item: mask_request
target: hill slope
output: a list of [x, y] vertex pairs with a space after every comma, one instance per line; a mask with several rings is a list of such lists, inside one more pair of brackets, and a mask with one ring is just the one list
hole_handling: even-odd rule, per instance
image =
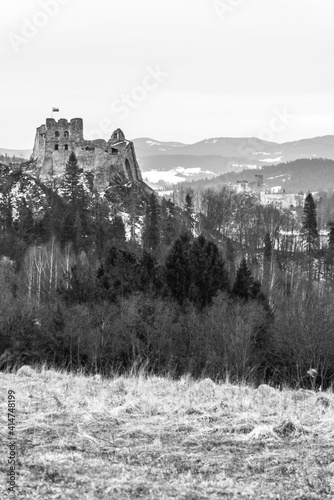
[[[249, 168], [253, 169], [276, 164], [293, 161], [303, 158], [326, 158], [334, 160], [334, 136], [324, 136], [279, 144], [254, 138], [214, 138], [201, 141], [191, 145], [179, 143], [163, 142], [147, 138], [134, 140], [141, 168], [146, 178], [150, 181], [159, 177], [156, 172], [168, 172], [160, 178], [168, 182], [172, 173], [177, 169], [189, 169], [200, 168], [195, 174], [189, 171], [184, 177], [193, 178], [203, 178], [208, 177], [208, 171], [212, 176], [230, 172], [235, 172]], [[175, 182], [181, 180], [176, 178]]]
[[[23, 367], [16, 374], [2, 374], [2, 384], [6, 391], [14, 390], [17, 398], [16, 433], [17, 470], [15, 491], [20, 498], [39, 500], [54, 498], [122, 500], [126, 498], [211, 500], [223, 498], [271, 499], [278, 498], [284, 500], [302, 498], [332, 499], [334, 495], [334, 465], [332, 447], [334, 428], [332, 415], [334, 400], [332, 392], [319, 395], [311, 391], [276, 390], [267, 386], [256, 388], [214, 383], [209, 379], [196, 382], [186, 376], [176, 382], [168, 378], [137, 376], [103, 379], [45, 370], [37, 371]], [[0, 464], [4, 472], [8, 470], [8, 448], [3, 444], [8, 435], [7, 426], [3, 426]], [[6, 395], [1, 402], [2, 415], [7, 415], [8, 405]], [[1, 474], [0, 485], [5, 488], [6, 474]]]
[[311, 192], [330, 190], [334, 190], [334, 160], [320, 159], [301, 159], [290, 162], [267, 166], [251, 170], [246, 169], [239, 172], [230, 172], [211, 179], [199, 180], [191, 183], [192, 187], [201, 189], [211, 187], [217, 187], [225, 185], [229, 183], [235, 183], [239, 180], [246, 180], [249, 182], [254, 182], [256, 173], [262, 175], [266, 189], [280, 186], [288, 193], [297, 193], [300, 191]]

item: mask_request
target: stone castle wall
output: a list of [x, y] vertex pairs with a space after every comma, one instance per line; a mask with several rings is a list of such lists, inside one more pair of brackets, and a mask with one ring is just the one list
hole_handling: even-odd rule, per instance
[[103, 190], [110, 182], [116, 171], [124, 173], [128, 179], [136, 182], [142, 180], [140, 169], [136, 157], [133, 143], [126, 140], [122, 131], [118, 129], [114, 132], [108, 143], [102, 139], [88, 141], [83, 138], [83, 119], [75, 118], [69, 122], [65, 119], [60, 119], [57, 123], [56, 119], [48, 118], [46, 124], [37, 128], [32, 159], [36, 161], [36, 169], [39, 177], [44, 178], [56, 176], [63, 173], [69, 157], [72, 151], [76, 154], [80, 167], [85, 171], [92, 171], [95, 175], [95, 184], [98, 190]]

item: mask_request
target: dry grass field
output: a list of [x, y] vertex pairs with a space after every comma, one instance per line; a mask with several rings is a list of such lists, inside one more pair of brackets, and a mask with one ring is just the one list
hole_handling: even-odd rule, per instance
[[277, 390], [264, 385], [257, 389], [245, 385], [217, 384], [208, 379], [197, 381], [185, 376], [179, 382], [168, 378], [148, 376], [142, 373], [105, 379], [41, 369], [37, 371], [23, 367], [16, 373], [0, 373], [1, 386], [1, 498], [5, 498], [6, 478], [8, 467], [7, 390], [14, 390], [16, 398], [17, 470], [15, 493], [10, 498], [38, 500], [55, 499], [109, 499], [114, 500], [139, 499], [181, 499], [185, 500], [214, 499], [334, 499], [334, 396], [332, 392], [318, 393], [309, 391]]

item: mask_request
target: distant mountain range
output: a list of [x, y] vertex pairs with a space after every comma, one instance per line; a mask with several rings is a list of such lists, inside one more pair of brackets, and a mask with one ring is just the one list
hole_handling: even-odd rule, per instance
[[[300, 159], [284, 163], [270, 165], [256, 169], [247, 169], [237, 172], [233, 172], [225, 173], [210, 179], [192, 180], [191, 187], [198, 190], [210, 188], [220, 188], [230, 183], [235, 184], [239, 181], [247, 181], [252, 184], [256, 179], [255, 175], [263, 175], [264, 187], [266, 191], [272, 190], [273, 194], [284, 190], [287, 193], [311, 192], [334, 191], [334, 160], [328, 159], [314, 158], [312, 159]], [[189, 186], [182, 182], [178, 187], [184, 187]]]
[[31, 154], [32, 154], [32, 150], [20, 150], [12, 149], [0, 148], [0, 156], [2, 155], [12, 157], [14, 156], [20, 158], [29, 159]]
[[303, 158], [321, 158], [334, 159], [334, 136], [330, 135], [279, 144], [262, 140], [257, 138], [209, 138], [191, 145], [177, 142], [163, 142], [148, 138], [141, 138], [133, 140], [143, 175], [152, 185], [156, 184], [160, 185], [179, 182], [185, 180], [192, 180], [219, 175], [228, 172], [238, 172], [245, 169], [252, 169], [297, 160]]
[[[162, 186], [166, 184], [173, 184], [187, 180], [194, 180], [212, 177], [229, 172], [239, 172], [246, 169], [256, 169], [271, 165], [294, 161], [303, 158], [324, 158], [334, 160], [334, 135], [313, 138], [283, 143], [268, 142], [257, 138], [225, 138], [221, 137], [206, 139], [193, 144], [187, 144], [171, 141], [160, 141], [149, 138], [139, 138], [133, 140], [140, 167], [144, 178], [153, 186]], [[12, 150], [0, 148], [0, 155], [23, 157], [28, 159], [33, 151], [29, 150]]]

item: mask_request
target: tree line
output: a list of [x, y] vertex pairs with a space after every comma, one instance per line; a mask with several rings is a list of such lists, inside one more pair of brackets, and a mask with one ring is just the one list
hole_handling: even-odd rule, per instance
[[313, 383], [307, 373], [311, 367], [318, 371], [317, 385], [328, 386], [334, 377], [334, 317], [330, 305], [333, 283], [334, 223], [329, 220], [326, 244], [320, 244], [317, 209], [312, 193], [307, 195], [302, 213], [261, 205], [255, 196], [247, 194], [234, 195], [226, 189], [182, 192], [178, 204], [141, 190], [139, 185], [131, 185], [118, 173], [103, 197], [95, 191], [92, 176], [80, 170], [76, 157], [71, 154], [62, 179], [43, 184], [17, 170], [1, 177], [0, 234], [0, 280], [2, 291], [0, 298], [0, 362], [2, 367], [16, 364], [42, 362], [71, 369], [82, 368], [89, 371], [107, 374], [115, 370], [129, 370], [134, 363], [143, 363], [151, 371], [179, 376], [187, 371], [196, 376], [228, 377], [233, 380], [266, 381], [275, 384], [309, 385]]

